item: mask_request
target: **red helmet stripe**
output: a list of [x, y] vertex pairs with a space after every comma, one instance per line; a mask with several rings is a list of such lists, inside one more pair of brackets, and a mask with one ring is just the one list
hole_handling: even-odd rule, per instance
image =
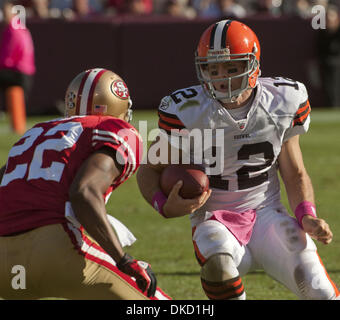
[[80, 110], [79, 115], [85, 115], [87, 114], [87, 110], [88, 100], [89, 95], [92, 84], [95, 78], [100, 71], [104, 69], [101, 68], [94, 68], [96, 69], [91, 69], [89, 74], [84, 85], [84, 86], [83, 90], [81, 94], [80, 105]]
[[85, 74], [83, 78], [79, 87], [78, 92], [76, 106], [76, 110], [75, 114], [78, 115], [80, 114], [80, 106], [81, 98], [82, 96], [85, 83], [91, 71], [92, 70], [88, 70]]
[[100, 78], [107, 70], [103, 69], [101, 71], [97, 73], [97, 74], [92, 82], [90, 90], [88, 97], [87, 104], [87, 113], [85, 114], [91, 114], [92, 112], [91, 107], [92, 107], [94, 91], [98, 82]]

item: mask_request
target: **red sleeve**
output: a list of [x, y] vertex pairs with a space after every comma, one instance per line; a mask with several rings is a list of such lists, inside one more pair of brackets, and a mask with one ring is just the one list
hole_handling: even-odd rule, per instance
[[91, 141], [92, 147], [95, 151], [103, 147], [108, 147], [114, 149], [116, 152], [116, 161], [124, 167], [121, 177], [116, 181], [119, 184], [126, 180], [136, 171], [140, 164], [143, 150], [142, 139], [137, 131], [134, 127], [122, 120], [109, 117], [103, 117], [99, 122], [96, 127], [93, 128]]

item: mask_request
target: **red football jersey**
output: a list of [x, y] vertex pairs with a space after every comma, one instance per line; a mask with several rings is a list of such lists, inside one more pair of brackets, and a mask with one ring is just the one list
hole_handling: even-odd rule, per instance
[[0, 191], [0, 236], [31, 229], [50, 224], [65, 222], [65, 204], [69, 199], [68, 190], [81, 164], [95, 151], [103, 147], [109, 147], [115, 150], [118, 162], [124, 166], [122, 174], [110, 188], [103, 194], [104, 198], [133, 174], [137, 169], [141, 161], [143, 148], [141, 138], [137, 130], [125, 121], [108, 116], [77, 116], [64, 119], [58, 119], [37, 124], [25, 133], [21, 139], [10, 149], [5, 173], [1, 182]]

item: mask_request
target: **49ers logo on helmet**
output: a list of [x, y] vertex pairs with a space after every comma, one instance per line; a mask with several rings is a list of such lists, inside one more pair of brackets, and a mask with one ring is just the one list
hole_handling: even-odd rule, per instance
[[120, 80], [115, 80], [111, 85], [111, 92], [119, 98], [124, 100], [129, 98], [129, 91], [124, 81]]

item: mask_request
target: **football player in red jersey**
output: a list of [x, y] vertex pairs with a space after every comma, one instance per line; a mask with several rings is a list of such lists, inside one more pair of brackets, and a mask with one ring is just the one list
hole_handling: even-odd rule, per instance
[[[0, 296], [6, 299], [33, 299], [45, 297], [60, 297], [70, 299], [170, 299], [157, 285], [156, 278], [148, 263], [136, 260], [123, 251], [122, 242], [131, 241], [131, 234], [126, 227], [116, 221], [115, 225], [116, 235], [105, 208], [105, 203], [112, 191], [134, 174], [140, 164], [142, 149], [142, 141], [138, 132], [129, 122], [131, 118], [131, 101], [126, 83], [112, 71], [97, 68], [80, 73], [70, 84], [67, 90], [65, 100], [66, 117], [37, 124], [25, 133], [19, 141], [10, 150], [6, 167], [1, 169], [0, 206]], [[25, 290], [16, 290], [12, 286], [12, 268], [17, 265], [24, 267], [26, 276]]]
[[[312, 183], [305, 168], [299, 142], [299, 135], [308, 131], [311, 111], [305, 86], [300, 82], [280, 77], [272, 78], [260, 77], [260, 45], [256, 35], [247, 25], [234, 20], [222, 20], [211, 25], [203, 33], [199, 41], [195, 60], [197, 76], [201, 84], [178, 90], [163, 98], [158, 109], [159, 118], [160, 138], [152, 145], [164, 150], [173, 150], [167, 163], [156, 162], [148, 156], [149, 163], [142, 165], [137, 174], [137, 180], [141, 191], [146, 200], [165, 217], [170, 218], [190, 214], [195, 254], [201, 267], [201, 283], [206, 296], [211, 299], [245, 299], [246, 295], [241, 277], [252, 270], [261, 269], [285, 286], [301, 299], [339, 299], [339, 291], [328, 275], [318, 255], [316, 246], [312, 238], [325, 244], [331, 243], [333, 233], [324, 219], [317, 217]], [[178, 194], [182, 181], [177, 183], [167, 198], [161, 191], [158, 181], [163, 168], [168, 165], [173, 154], [180, 154], [179, 149], [192, 161], [197, 159], [209, 176], [211, 191], [195, 199], [182, 199]], [[203, 144], [201, 140], [195, 141], [194, 148], [184, 148], [191, 144], [179, 143], [177, 130], [183, 131], [182, 138], [198, 139], [208, 133], [213, 139], [195, 154], [195, 147]], [[291, 217], [281, 202], [279, 172], [284, 182], [290, 206], [296, 217]]]

